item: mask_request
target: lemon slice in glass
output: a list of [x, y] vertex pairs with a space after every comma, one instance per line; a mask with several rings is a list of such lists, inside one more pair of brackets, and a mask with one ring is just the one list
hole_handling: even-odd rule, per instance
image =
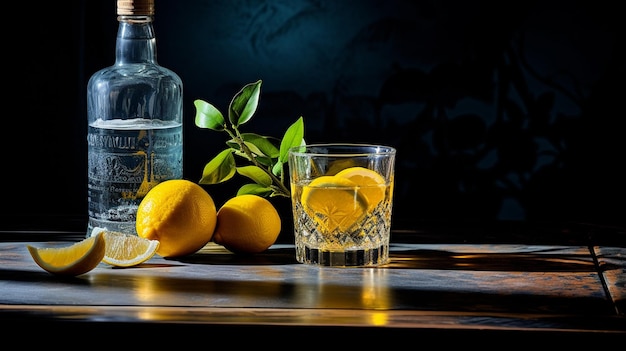
[[36, 264], [51, 274], [67, 276], [75, 276], [83, 274], [95, 268], [102, 260], [105, 254], [106, 246], [104, 235], [98, 234], [66, 247], [58, 247], [44, 248], [27, 245], [28, 250]]
[[385, 198], [386, 182], [384, 177], [375, 171], [362, 167], [349, 167], [337, 173], [336, 176], [348, 179], [354, 182], [360, 187], [360, 191], [367, 199], [369, 206], [368, 210], [372, 210]]
[[301, 198], [301, 202], [306, 212], [325, 228], [325, 233], [332, 233], [338, 231], [345, 232], [356, 223], [361, 220], [366, 213], [368, 208], [367, 200], [358, 189], [358, 184], [346, 178], [334, 176], [322, 176], [315, 179], [304, 188]]
[[153, 257], [160, 244], [159, 240], [151, 240], [134, 235], [111, 231], [103, 231], [104, 236], [106, 243], [106, 250], [102, 261], [107, 264], [119, 267], [128, 267], [137, 265], [146, 261]]

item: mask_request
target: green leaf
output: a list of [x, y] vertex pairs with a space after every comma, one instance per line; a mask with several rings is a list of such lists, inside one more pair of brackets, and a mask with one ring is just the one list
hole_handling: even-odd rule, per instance
[[[231, 139], [231, 140], [226, 142], [227, 145], [231, 148], [235, 155], [242, 157], [249, 161], [252, 161], [251, 157], [242, 149], [241, 149], [239, 144], [233, 140]], [[268, 158], [264, 156], [253, 156], [256, 155], [260, 154], [262, 155], [262, 152], [256, 148], [257, 147], [253, 145], [245, 142], [244, 143], [248, 149], [253, 155], [252, 157], [254, 157], [258, 162], [259, 158], [262, 158], [266, 159]]]
[[240, 188], [237, 193], [237, 196], [245, 194], [253, 194], [261, 196], [267, 196], [271, 194], [273, 190], [271, 188], [262, 186], [263, 185], [255, 184], [246, 184], [241, 187]]
[[232, 152], [236, 155], [244, 158], [249, 161], [251, 161], [250, 157], [241, 149], [239, 144], [233, 139], [230, 140], [225, 143], [230, 147]]
[[[268, 145], [269, 140], [257, 139], [252, 139], [252, 142], [245, 141], [243, 142], [250, 152], [255, 155], [255, 159], [264, 166], [268, 166], [272, 164], [272, 158], [278, 158], [278, 148], [272, 145]], [[240, 146], [235, 139], [231, 139], [226, 141], [226, 145], [234, 151], [236, 155], [244, 158], [249, 161], [252, 161]], [[266, 152], [270, 153], [272, 156], [266, 155]]]
[[223, 116], [221, 112], [211, 104], [205, 101], [199, 99], [194, 101], [194, 105], [196, 109], [195, 122], [196, 126], [202, 128], [206, 128], [218, 131], [221, 131], [225, 129], [225, 121]]
[[236, 172], [236, 166], [234, 157], [232, 154], [230, 149], [226, 149], [213, 158], [210, 162], [205, 165], [202, 176], [199, 182], [201, 184], [217, 184], [226, 181], [233, 177]]
[[267, 156], [271, 158], [277, 158], [279, 155], [279, 150], [270, 139], [270, 137], [268, 137], [253, 133], [242, 133], [241, 136], [244, 141], [253, 144], [261, 153], [263, 155]]
[[304, 127], [303, 118], [301, 115], [299, 119], [290, 126], [285, 133], [281, 141], [280, 147], [280, 151], [279, 162], [283, 163], [287, 162], [288, 158], [288, 150], [292, 147], [300, 146], [302, 144], [304, 135]]
[[260, 156], [256, 158], [256, 161], [260, 164], [264, 166], [269, 167], [273, 165], [273, 161], [271, 158], [262, 156]]
[[238, 167], [237, 172], [242, 175], [247, 177], [256, 182], [256, 183], [265, 187], [269, 187], [272, 183], [272, 178], [262, 169], [256, 166], [245, 166], [243, 167]]
[[[266, 166], [269, 166], [273, 164], [272, 159], [276, 159], [278, 156], [278, 148], [271, 143], [268, 138], [254, 134], [242, 134], [245, 145], [251, 153], [255, 155], [255, 159], [260, 163]], [[226, 143], [235, 153], [236, 155], [244, 158], [249, 161], [251, 161], [250, 157], [241, 149], [239, 143], [234, 139], [229, 139]]]
[[274, 175], [279, 176], [282, 174], [283, 168], [283, 163], [282, 163], [279, 161], [273, 165], [272, 172]]
[[259, 156], [265, 156], [263, 152], [254, 144], [246, 141], [244, 141], [245, 146], [255, 155]]
[[258, 80], [257, 82], [247, 84], [235, 95], [229, 106], [229, 121], [233, 126], [237, 127], [245, 123], [250, 120], [256, 111], [260, 95], [260, 90], [262, 81]]
[[240, 150], [239, 144], [234, 140], [236, 139], [231, 139], [227, 141], [226, 142], [227, 146], [234, 150]]

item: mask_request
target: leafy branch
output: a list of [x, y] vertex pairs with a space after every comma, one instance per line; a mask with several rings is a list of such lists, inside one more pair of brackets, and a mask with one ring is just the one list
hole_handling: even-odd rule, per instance
[[[196, 126], [222, 132], [226, 132], [230, 138], [226, 143], [227, 148], [219, 153], [205, 165], [199, 184], [216, 184], [224, 182], [230, 179], [237, 173], [250, 179], [253, 183], [244, 184], [238, 191], [236, 195], [247, 194], [254, 194], [266, 197], [272, 197], [277, 196], [290, 197], [289, 187], [285, 185], [286, 180], [284, 168], [288, 160], [288, 149], [304, 144], [304, 124], [302, 115], [289, 127], [278, 144], [278, 139], [253, 133], [242, 133], [239, 128], [252, 118], [257, 109], [259, 100], [262, 81], [258, 80], [243, 87], [233, 98], [229, 105], [228, 112], [228, 123], [220, 111], [210, 103], [200, 99], [193, 101], [196, 109], [195, 122]], [[249, 163], [245, 166], [237, 166], [235, 156], [239, 156]]]

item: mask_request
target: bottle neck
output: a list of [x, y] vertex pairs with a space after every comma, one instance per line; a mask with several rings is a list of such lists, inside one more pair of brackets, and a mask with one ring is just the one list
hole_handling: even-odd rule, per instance
[[116, 64], [141, 63], [156, 63], [156, 43], [153, 25], [153, 16], [123, 15], [118, 17], [119, 24], [116, 45]]

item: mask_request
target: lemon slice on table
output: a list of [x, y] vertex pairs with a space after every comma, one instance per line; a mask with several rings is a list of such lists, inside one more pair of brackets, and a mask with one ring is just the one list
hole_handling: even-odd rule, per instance
[[34, 261], [38, 265], [43, 269], [52, 274], [66, 276], [75, 276], [83, 274], [95, 268], [102, 260], [105, 254], [106, 246], [105, 238], [103, 234], [97, 234], [66, 247], [43, 248], [27, 245], [28, 250]]
[[358, 184], [346, 178], [334, 176], [322, 176], [315, 179], [304, 188], [301, 198], [301, 202], [306, 212], [318, 222], [325, 227], [327, 232], [346, 231], [356, 222], [363, 218], [367, 211], [368, 207], [367, 199], [361, 193], [358, 189]]
[[362, 167], [349, 167], [337, 173], [336, 176], [348, 179], [356, 183], [360, 188], [361, 193], [366, 197], [369, 205], [368, 210], [371, 210], [377, 206], [385, 197], [385, 184], [386, 182], [384, 177], [375, 171]]
[[128, 267], [137, 265], [148, 260], [154, 256], [160, 244], [159, 240], [151, 240], [134, 235], [111, 231], [102, 231], [106, 242], [106, 249], [102, 261], [107, 264], [119, 267]]

